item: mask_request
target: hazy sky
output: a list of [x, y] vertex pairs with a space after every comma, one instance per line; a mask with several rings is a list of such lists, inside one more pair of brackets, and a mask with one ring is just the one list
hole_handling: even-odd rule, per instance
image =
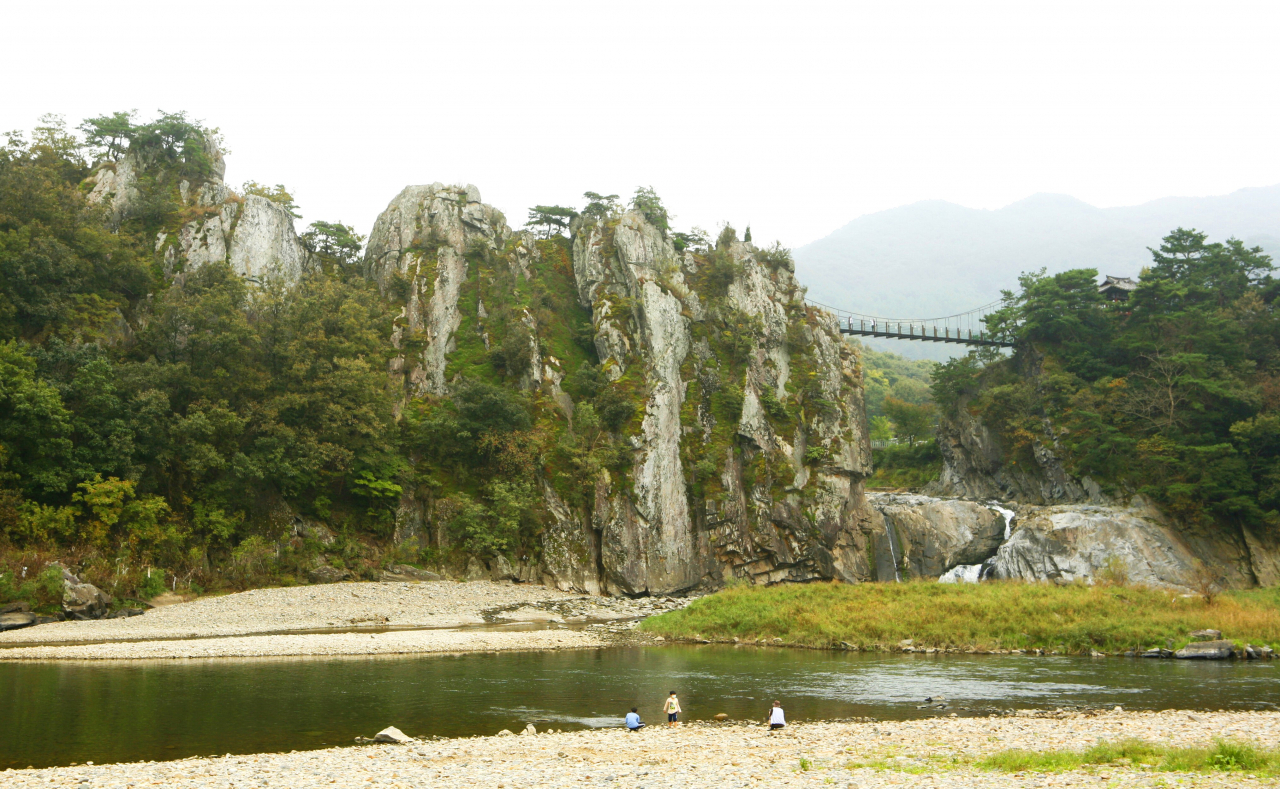
[[826, 234], [855, 216], [928, 198], [993, 209], [1036, 192], [1064, 192], [1101, 206], [1132, 204], [1167, 195], [1207, 195], [1280, 182], [1280, 68], [1275, 49], [1280, 2], [794, 2], [400, 2], [128, 2], [4, 3], [0, 129], [29, 129], [43, 112], [62, 113], [71, 122], [121, 109], [184, 111], [221, 129], [229, 146], [227, 181], [282, 183], [292, 190], [307, 218], [346, 221], [365, 233], [392, 197], [408, 183], [471, 182], [518, 227], [532, 203], [580, 204], [583, 190], [629, 194], [639, 185], [653, 185], [683, 227], [752, 224], [755, 240], [801, 244]]

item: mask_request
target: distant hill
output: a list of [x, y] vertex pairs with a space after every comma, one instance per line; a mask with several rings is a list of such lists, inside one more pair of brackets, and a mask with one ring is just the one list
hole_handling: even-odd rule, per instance
[[[971, 209], [943, 201], [926, 201], [859, 217], [826, 237], [794, 250], [798, 276], [815, 300], [842, 308], [889, 317], [930, 317], [963, 311], [999, 298], [1000, 290], [1016, 288], [1019, 273], [1047, 268], [1049, 272], [1091, 266], [1103, 274], [1135, 276], [1151, 261], [1148, 250], [1179, 225], [1207, 232], [1213, 241], [1235, 236], [1280, 260], [1280, 185], [1242, 189], [1225, 196], [1193, 198], [1162, 198], [1139, 206], [1099, 209], [1070, 196], [1040, 193], [997, 210]], [[957, 347], [903, 341], [871, 341], [868, 345], [914, 358], [944, 358]]]

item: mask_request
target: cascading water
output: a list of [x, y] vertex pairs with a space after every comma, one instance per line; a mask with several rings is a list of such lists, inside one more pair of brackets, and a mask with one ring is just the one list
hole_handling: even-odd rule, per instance
[[885, 518], [885, 530], [894, 570], [895, 581], [901, 582], [900, 572], [897, 555], [898, 553], [896, 542], [896, 537], [890, 519]]
[[939, 583], [977, 583], [981, 580], [981, 576], [984, 566], [983, 564], [975, 564], [971, 565], [958, 565], [947, 571], [937, 579]]
[[1005, 519], [1005, 527], [1003, 537], [1005, 541], [1009, 540], [1012, 535], [1012, 529], [1011, 525], [1015, 515], [1014, 511], [1005, 508], [994, 502], [989, 502], [986, 506], [1000, 514]]

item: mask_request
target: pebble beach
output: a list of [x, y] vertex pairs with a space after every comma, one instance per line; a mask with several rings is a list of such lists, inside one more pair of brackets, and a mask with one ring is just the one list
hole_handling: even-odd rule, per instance
[[685, 604], [685, 600], [605, 598], [568, 594], [543, 586], [484, 581], [431, 581], [425, 582], [344, 583], [255, 590], [170, 605], [130, 618], [59, 622], [0, 633], [0, 660], [107, 660], [291, 656], [380, 655], [453, 652], [591, 648], [605, 645], [604, 636], [628, 628], [635, 619]]
[[699, 723], [669, 729], [655, 725], [633, 734], [620, 729], [428, 740], [401, 745], [366, 745], [313, 751], [186, 759], [179, 761], [11, 770], [0, 773], [0, 783], [8, 789], [43, 787], [102, 787], [106, 789], [158, 786], [192, 789], [247, 787], [496, 787], [500, 789], [596, 786], [647, 789], [686, 787], [926, 787], [930, 789], [969, 789], [973, 787], [1232, 787], [1275, 786], [1274, 779], [1237, 771], [1205, 774], [1158, 772], [1104, 765], [1058, 773], [1001, 773], [977, 768], [974, 761], [1003, 749], [1084, 749], [1100, 740], [1141, 739], [1171, 747], [1208, 746], [1217, 738], [1243, 739], [1268, 748], [1280, 745], [1280, 713], [1130, 712], [1044, 714], [1027, 711], [1020, 715], [980, 718], [938, 718], [899, 722], [798, 722], [772, 734], [760, 725]]

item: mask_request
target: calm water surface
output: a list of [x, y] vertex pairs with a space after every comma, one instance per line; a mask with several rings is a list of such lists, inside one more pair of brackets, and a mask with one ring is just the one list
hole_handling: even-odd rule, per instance
[[[0, 769], [94, 761], [98, 763], [315, 748], [346, 744], [393, 724], [414, 736], [462, 736], [520, 729], [527, 723], [564, 729], [619, 725], [624, 712], [636, 705], [647, 722], [657, 723], [667, 690], [679, 690], [686, 719], [705, 719], [724, 711], [734, 718], [762, 719], [771, 699], [781, 698], [790, 720], [860, 716], [894, 719], [951, 714], [985, 714], [999, 709], [1077, 705], [1122, 705], [1130, 709], [1280, 709], [1280, 669], [1275, 662], [1199, 662], [1164, 660], [970, 656], [894, 656], [705, 645], [561, 652], [382, 658], [221, 660], [156, 662], [0, 664]], [[916, 709], [927, 696], [945, 695], [951, 707], [944, 711]]]

